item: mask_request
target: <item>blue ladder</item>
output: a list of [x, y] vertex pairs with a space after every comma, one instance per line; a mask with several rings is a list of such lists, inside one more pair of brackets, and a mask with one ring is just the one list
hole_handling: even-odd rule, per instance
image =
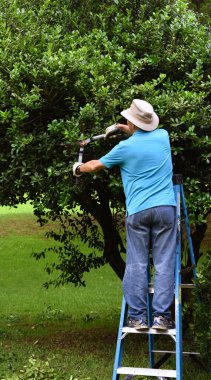
[[[173, 177], [174, 191], [177, 207], [177, 238], [176, 253], [175, 276], [175, 329], [166, 330], [162, 332], [149, 328], [148, 330], [138, 331], [134, 328], [126, 327], [128, 308], [124, 296], [123, 297], [120, 319], [117, 341], [114, 365], [112, 380], [119, 380], [121, 376], [126, 375], [123, 380], [130, 380], [137, 376], [148, 376], [155, 377], [160, 380], [166, 380], [169, 378], [174, 378], [177, 380], [183, 380], [183, 354], [189, 355], [198, 354], [190, 352], [183, 353], [182, 348], [182, 313], [181, 292], [182, 288], [193, 288], [196, 284], [197, 277], [195, 260], [189, 225], [188, 216], [185, 198], [183, 186], [183, 176], [178, 174]], [[124, 339], [129, 333], [136, 334], [148, 334], [149, 360], [149, 368], [121, 367], [123, 352], [123, 347]], [[188, 243], [193, 273], [194, 284], [181, 284], [181, 205], [183, 212]], [[175, 341], [175, 351], [158, 351], [154, 350], [154, 335], [158, 334], [168, 335]], [[148, 265], [148, 281], [149, 285], [147, 298], [148, 318], [151, 327], [152, 322], [152, 300], [153, 288], [151, 285], [150, 265]], [[172, 353], [176, 353], [176, 370], [162, 369], [159, 368], [168, 358]], [[154, 357], [154, 353], [164, 353], [163, 359], [162, 359], [155, 363]]]

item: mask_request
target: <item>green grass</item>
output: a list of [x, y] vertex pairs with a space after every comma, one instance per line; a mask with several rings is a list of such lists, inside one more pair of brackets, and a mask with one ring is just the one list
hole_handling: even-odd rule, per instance
[[0, 216], [4, 216], [4, 215], [8, 216], [20, 214], [24, 214], [31, 215], [33, 212], [33, 207], [28, 201], [26, 204], [22, 204], [17, 207], [1, 206], [0, 209]]
[[[47, 245], [51, 246], [53, 244], [46, 240], [38, 237], [24, 236], [1, 237], [0, 258], [0, 286], [3, 290], [0, 295], [1, 303], [4, 307], [0, 310], [6, 314], [11, 313], [29, 314], [34, 316], [42, 312], [45, 307], [50, 305], [64, 309], [65, 313], [74, 314], [77, 318], [86, 311], [88, 313], [94, 309], [95, 302], [99, 313], [105, 313], [110, 305], [118, 301], [120, 292], [120, 284], [116, 277], [110, 270], [107, 264], [101, 271], [92, 271], [91, 276], [87, 275], [87, 287], [83, 287], [77, 288], [71, 285], [63, 286], [59, 288], [46, 290], [42, 285], [49, 276], [43, 271], [47, 261], [52, 261], [51, 256], [46, 260], [35, 261], [31, 256], [31, 251], [40, 251]], [[100, 287], [102, 295], [96, 290]], [[86, 299], [86, 306], [83, 304]]]
[[[122, 295], [121, 290], [121, 283], [108, 265], [98, 270], [93, 270], [85, 276], [88, 286], [79, 288], [69, 285], [47, 290], [41, 285], [49, 278], [44, 269], [46, 264], [44, 260], [37, 261], [30, 255], [34, 251], [40, 251], [45, 247], [54, 244], [45, 237], [46, 228], [42, 229], [36, 224], [36, 220], [32, 213], [32, 207], [28, 204], [15, 209], [1, 208], [0, 213], [0, 306], [0, 380], [6, 375], [12, 378], [12, 374], [16, 373], [28, 363], [28, 359], [33, 355], [42, 360], [48, 359], [58, 375], [58, 379], [69, 380], [72, 374], [80, 380], [87, 378], [91, 380], [111, 380], [114, 358]], [[142, 336], [138, 338], [128, 336], [124, 359], [126, 365], [140, 365], [140, 357], [142, 366], [148, 366], [147, 342], [146, 336]], [[208, 375], [203, 373], [199, 367], [186, 358], [184, 380], [192, 380], [193, 375], [196, 380], [208, 380]], [[172, 359], [165, 367], [173, 369], [175, 364]], [[46, 260], [50, 261], [54, 259], [50, 255]]]

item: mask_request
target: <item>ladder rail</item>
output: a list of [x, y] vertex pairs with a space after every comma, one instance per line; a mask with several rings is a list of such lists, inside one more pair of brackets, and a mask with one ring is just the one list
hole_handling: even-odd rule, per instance
[[175, 196], [177, 207], [176, 206], [177, 214], [177, 240], [176, 251], [175, 274], [175, 307], [176, 341], [176, 368], [177, 380], [182, 380], [183, 367], [182, 346], [182, 311], [181, 288], [181, 211], [180, 207], [181, 201], [181, 184], [177, 182], [174, 186]]
[[127, 305], [124, 296], [123, 296], [121, 313], [120, 318], [119, 330], [118, 333], [116, 351], [114, 364], [114, 368], [112, 380], [117, 380], [119, 379], [119, 375], [117, 373], [118, 368], [120, 365], [122, 361], [123, 346], [122, 333], [123, 326], [124, 326], [126, 322], [127, 312]]

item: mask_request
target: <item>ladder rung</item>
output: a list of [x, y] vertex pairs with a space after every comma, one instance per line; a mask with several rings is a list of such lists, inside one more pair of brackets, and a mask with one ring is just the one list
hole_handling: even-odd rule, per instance
[[176, 329], [163, 330], [157, 330], [150, 328], [147, 330], [136, 330], [135, 328], [127, 327], [123, 327], [122, 330], [123, 333], [133, 333], [150, 334], [148, 333], [153, 334], [176, 335]]
[[[163, 354], [167, 353], [171, 354], [175, 354], [176, 352], [177, 351], [172, 351], [156, 350], [152, 350], [153, 353], [158, 353]], [[183, 355], [200, 355], [200, 353], [198, 352], [183, 352]]]
[[[193, 284], [181, 284], [181, 288], [186, 289], [190, 289], [195, 288], [195, 285]], [[154, 288], [151, 283], [149, 288], [148, 286], [148, 293], [154, 293]]]
[[117, 373], [119, 374], [126, 375], [140, 375], [155, 376], [160, 376], [172, 378], [176, 378], [176, 370], [155, 369], [146, 368], [142, 368], [124, 367], [120, 367], [117, 369]]
[[197, 286], [194, 284], [181, 284], [181, 288], [188, 288], [186, 289], [190, 288], [194, 288]]

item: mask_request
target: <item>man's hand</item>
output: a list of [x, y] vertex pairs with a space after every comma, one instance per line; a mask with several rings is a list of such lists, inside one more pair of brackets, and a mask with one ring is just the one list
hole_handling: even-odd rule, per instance
[[79, 177], [83, 174], [81, 173], [80, 172], [80, 167], [82, 164], [83, 163], [76, 162], [73, 166], [73, 175], [77, 177]]
[[106, 128], [105, 135], [105, 139], [106, 139], [119, 133], [120, 131], [117, 127], [117, 125], [115, 124], [112, 125]]

